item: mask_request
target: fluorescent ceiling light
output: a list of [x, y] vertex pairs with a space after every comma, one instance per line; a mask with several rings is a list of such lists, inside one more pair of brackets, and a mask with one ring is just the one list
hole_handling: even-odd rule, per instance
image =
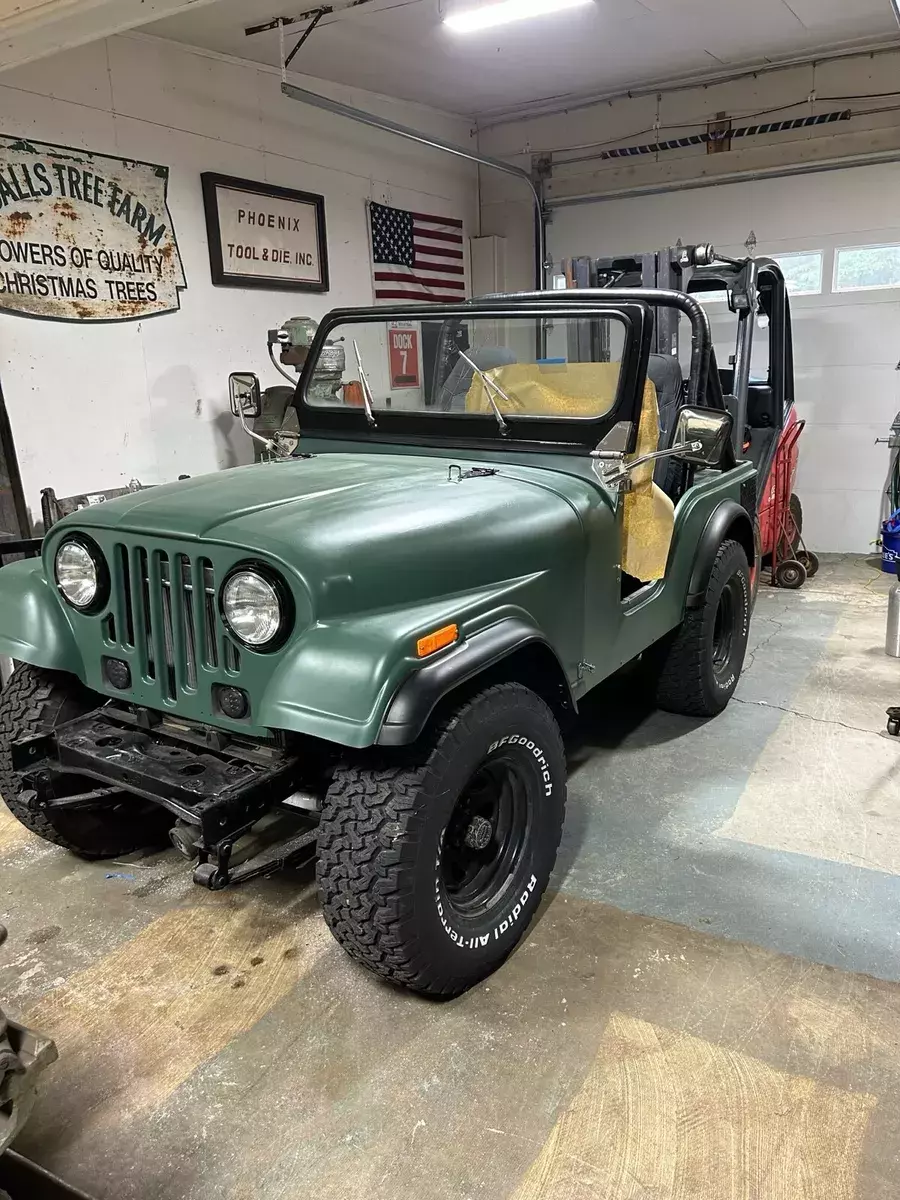
[[503, 0], [499, 3], [495, 3], [449, 15], [444, 18], [444, 24], [456, 32], [473, 32], [523, 19], [549, 14], [587, 4], [594, 0]]

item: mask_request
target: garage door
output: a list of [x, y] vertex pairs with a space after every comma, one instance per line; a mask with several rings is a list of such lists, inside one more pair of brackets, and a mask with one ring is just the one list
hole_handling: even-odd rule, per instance
[[557, 210], [549, 230], [549, 248], [555, 260], [582, 255], [601, 256], [652, 249], [676, 242], [711, 241], [726, 254], [742, 255], [751, 230], [755, 234], [758, 252], [781, 260], [792, 291], [798, 412], [808, 423], [802, 441], [798, 487], [804, 506], [806, 539], [815, 550], [866, 552], [877, 536], [888, 467], [888, 448], [874, 442], [886, 436], [900, 403], [900, 164], [885, 165], [590, 204]]

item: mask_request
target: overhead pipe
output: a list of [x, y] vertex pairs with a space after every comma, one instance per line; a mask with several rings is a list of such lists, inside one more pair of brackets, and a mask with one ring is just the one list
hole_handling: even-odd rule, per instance
[[334, 100], [314, 92], [283, 82], [281, 91], [290, 98], [334, 114], [404, 138], [499, 171], [519, 179], [526, 183], [532, 194], [535, 214], [535, 287], [543, 292], [545, 286], [546, 233], [544, 208], [540, 190], [527, 170], [500, 159], [478, 153], [457, 144]]

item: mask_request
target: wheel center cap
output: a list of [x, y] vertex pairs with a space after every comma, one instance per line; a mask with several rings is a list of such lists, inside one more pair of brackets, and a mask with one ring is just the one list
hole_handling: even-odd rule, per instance
[[490, 821], [480, 816], [474, 816], [468, 828], [464, 839], [465, 845], [471, 849], [478, 851], [485, 849], [488, 845], [493, 835], [493, 827]]

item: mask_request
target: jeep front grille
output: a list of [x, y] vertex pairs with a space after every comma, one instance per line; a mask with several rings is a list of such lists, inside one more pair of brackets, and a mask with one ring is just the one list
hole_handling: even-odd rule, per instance
[[117, 544], [114, 551], [113, 576], [113, 627], [123, 648], [133, 653], [136, 670], [143, 679], [155, 684], [164, 700], [175, 701], [180, 693], [196, 693], [199, 677], [204, 670], [218, 674], [222, 667], [232, 676], [240, 670], [240, 651], [226, 635], [217, 608], [217, 583], [212, 563], [207, 558], [158, 548]]

